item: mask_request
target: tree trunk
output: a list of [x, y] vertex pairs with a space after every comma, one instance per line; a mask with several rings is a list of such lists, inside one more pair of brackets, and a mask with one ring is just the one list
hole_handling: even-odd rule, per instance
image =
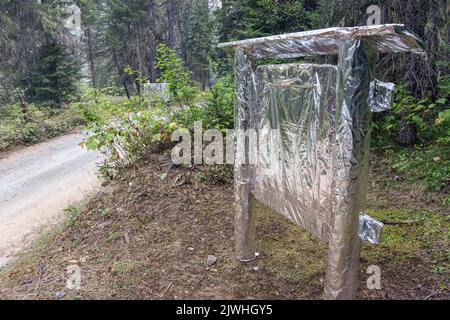
[[193, 3], [192, 5], [193, 0], [190, 0], [191, 2], [190, 4], [186, 4], [185, 2], [181, 3], [180, 13], [180, 17], [177, 21], [178, 28], [180, 35], [180, 40], [181, 56], [186, 66], [189, 64], [189, 57], [188, 42], [190, 30], [189, 29], [189, 22], [192, 16], [192, 9]]
[[398, 144], [402, 146], [412, 146], [416, 144], [417, 140], [417, 131], [416, 127], [414, 123], [406, 122], [401, 121], [403, 122], [400, 123], [400, 127], [398, 139]]
[[8, 102], [11, 101], [11, 96], [7, 87], [0, 78], [0, 83], [4, 89], [5, 93], [7, 97], [7, 100]]
[[149, 79], [151, 83], [157, 82], [156, 81], [157, 76], [156, 73], [155, 61], [156, 59], [156, 12], [155, 0], [149, 0], [149, 26], [150, 30], [149, 39], [148, 53], [149, 63]]
[[175, 32], [174, 28], [176, 24], [176, 17], [177, 5], [176, 0], [170, 0], [168, 1], [167, 14], [167, 32], [168, 30], [167, 39], [167, 44], [170, 48], [174, 49], [175, 47]]
[[114, 62], [116, 66], [119, 76], [121, 79], [126, 95], [129, 100], [131, 97], [127, 86], [123, 71], [120, 67], [116, 52], [115, 48], [112, 49]]
[[95, 66], [94, 55], [93, 51], [92, 36], [91, 27], [87, 28], [88, 51], [88, 57], [90, 65], [92, 85], [95, 90], [97, 87], [96, 73]]
[[412, 146], [416, 144], [417, 140], [417, 129], [415, 124], [410, 122], [406, 119], [406, 114], [403, 114], [400, 123], [399, 135], [398, 136], [397, 143], [402, 146]]

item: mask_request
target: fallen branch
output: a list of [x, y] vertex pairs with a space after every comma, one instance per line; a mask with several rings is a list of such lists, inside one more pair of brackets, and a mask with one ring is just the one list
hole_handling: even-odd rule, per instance
[[424, 300], [428, 300], [436, 296], [441, 294], [443, 292], [440, 290], [436, 290], [434, 291], [422, 299]]
[[382, 223], [385, 225], [410, 225], [418, 223], [418, 221], [416, 220], [397, 221], [390, 221], [382, 220]]

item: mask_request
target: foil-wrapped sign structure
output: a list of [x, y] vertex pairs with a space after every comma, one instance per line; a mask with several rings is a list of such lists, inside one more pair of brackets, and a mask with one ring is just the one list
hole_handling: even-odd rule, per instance
[[[235, 232], [237, 258], [242, 261], [251, 261], [255, 259], [255, 199], [278, 212], [329, 244], [329, 252], [324, 296], [328, 299], [355, 299], [357, 290], [361, 239], [378, 243], [382, 224], [376, 220], [361, 213], [365, 210], [372, 112], [384, 111], [390, 107], [394, 85], [373, 79], [378, 53], [411, 52], [424, 55], [423, 47], [419, 39], [402, 25], [391, 24], [365, 27], [335, 28], [280, 35], [220, 44], [219, 47], [233, 49], [235, 54], [236, 105], [235, 116], [235, 131], [246, 132], [237, 142], [235, 160], [235, 193], [236, 197]], [[298, 58], [318, 55], [337, 55], [337, 65], [304, 64], [300, 63], [263, 65], [263, 58], [280, 59]], [[256, 132], [256, 143], [250, 143], [252, 132]], [[240, 151], [244, 147], [244, 156]]]
[[144, 92], [151, 97], [155, 97], [165, 102], [169, 102], [170, 100], [170, 95], [169, 84], [167, 83], [154, 83], [146, 82], [144, 85]]

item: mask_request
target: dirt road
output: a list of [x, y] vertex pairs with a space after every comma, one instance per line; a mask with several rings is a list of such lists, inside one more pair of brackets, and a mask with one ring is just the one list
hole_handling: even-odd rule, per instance
[[58, 222], [64, 208], [74, 202], [79, 201], [88, 193], [96, 189], [99, 185], [99, 180], [95, 175], [97, 164], [100, 160], [98, 152], [89, 152], [78, 145], [82, 139], [81, 134], [71, 134], [8, 154], [0, 160], [0, 267], [8, 261], [21, 249], [37, 236], [39, 232]]

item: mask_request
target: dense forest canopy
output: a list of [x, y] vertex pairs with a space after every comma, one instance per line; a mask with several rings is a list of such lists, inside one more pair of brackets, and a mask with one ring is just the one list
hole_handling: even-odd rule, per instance
[[[83, 73], [93, 87], [121, 86], [128, 94], [140, 90], [136, 75], [124, 74], [124, 67], [129, 66], [153, 83], [157, 81], [158, 71], [155, 65], [157, 45], [163, 43], [175, 50], [192, 74], [195, 81], [203, 88], [210, 86], [219, 65], [231, 63], [215, 46], [218, 42], [334, 26], [354, 26], [367, 24], [366, 8], [374, 3], [382, 8], [382, 23], [403, 23], [425, 40], [428, 56], [427, 60], [408, 54], [382, 57], [379, 72], [384, 79], [405, 83], [416, 96], [431, 95], [436, 97], [439, 83], [448, 76], [449, 34], [448, 16], [450, 6], [446, 0], [377, 0], [285, 0], [281, 1], [269, 0], [215, 0], [73, 0], [20, 1], [0, 0], [0, 47], [2, 54], [0, 73], [2, 101], [11, 98], [13, 89], [21, 88], [29, 100], [50, 103], [43, 91], [59, 92], [53, 102], [57, 104], [61, 102], [60, 94], [75, 94], [71, 82], [79, 81], [79, 74], [72, 69], [84, 64]], [[65, 21], [73, 18], [67, 9], [74, 3], [81, 9], [81, 45], [73, 41]], [[54, 79], [48, 79], [48, 73], [54, 75], [60, 70], [63, 84], [69, 88], [54, 88]], [[57, 57], [52, 62], [44, 60], [50, 44]]]

